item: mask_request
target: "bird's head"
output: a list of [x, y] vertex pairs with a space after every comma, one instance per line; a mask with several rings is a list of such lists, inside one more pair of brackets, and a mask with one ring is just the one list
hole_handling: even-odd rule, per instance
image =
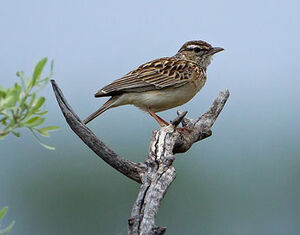
[[208, 43], [204, 41], [199, 40], [197, 41], [190, 41], [185, 43], [180, 49], [176, 55], [176, 57], [183, 59], [190, 60], [195, 62], [201, 66], [201, 67], [206, 69], [211, 62], [212, 57], [214, 54], [224, 50], [223, 48], [217, 47], [213, 47]]

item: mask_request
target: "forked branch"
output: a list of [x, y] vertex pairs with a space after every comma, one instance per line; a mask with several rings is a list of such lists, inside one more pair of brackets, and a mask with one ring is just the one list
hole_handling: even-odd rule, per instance
[[[212, 134], [211, 128], [224, 106], [229, 96], [229, 90], [221, 91], [207, 112], [200, 117], [194, 120], [185, 117], [187, 112], [182, 113], [178, 112], [178, 116], [173, 120], [169, 126], [163, 127], [158, 130], [153, 131], [149, 147], [148, 155], [145, 163], [135, 163], [121, 157], [96, 137], [94, 133], [86, 126], [82, 122], [67, 102], [57, 84], [52, 80], [52, 85], [58, 102], [67, 122], [73, 131], [81, 138], [83, 142], [101, 158], [111, 166], [129, 178], [141, 184], [140, 190], [137, 198], [133, 206], [130, 219], [128, 221], [129, 227], [128, 234], [132, 235], [147, 234], [164, 234], [167, 228], [155, 226], [155, 216], [157, 213], [161, 202], [168, 188], [175, 178], [176, 174], [173, 164], [175, 154], [185, 152], [196, 142], [208, 137]], [[181, 121], [183, 128], [176, 128]]]

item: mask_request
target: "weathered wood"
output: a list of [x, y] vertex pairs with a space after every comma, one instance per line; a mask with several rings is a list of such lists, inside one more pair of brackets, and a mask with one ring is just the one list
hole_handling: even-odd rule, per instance
[[[172, 162], [175, 160], [175, 154], [188, 151], [194, 143], [208, 137], [212, 134], [211, 128], [224, 106], [229, 96], [229, 91], [225, 90], [220, 93], [206, 113], [196, 120], [185, 118], [186, 112], [182, 113], [178, 112], [178, 116], [173, 120], [169, 126], [162, 127], [158, 130], [153, 131], [149, 146], [148, 155], [145, 163], [135, 163], [123, 158], [118, 155], [95, 136], [91, 130], [85, 126], [69, 105], [54, 80], [52, 80], [52, 85], [58, 102], [67, 122], [71, 128], [82, 140], [89, 147], [101, 158], [111, 166], [129, 178], [141, 184], [137, 198], [133, 206], [130, 219], [128, 221], [129, 226], [128, 235], [146, 235], [151, 234], [160, 235], [166, 232], [166, 227], [157, 227], [155, 224], [155, 217], [159, 209], [161, 201], [166, 193], [168, 188], [175, 178], [176, 172]], [[182, 122], [183, 128], [176, 127]]]
[[64, 115], [67, 122], [71, 128], [89, 148], [93, 151], [108, 164], [123, 174], [136, 182], [141, 183], [140, 172], [144, 171], [144, 164], [140, 163], [135, 163], [121, 157], [110, 148], [103, 142], [97, 138], [95, 134], [85, 125], [83, 123], [73, 110], [64, 97], [62, 92], [59, 88], [54, 80], [51, 80], [52, 85], [56, 98], [61, 110]]
[[[153, 132], [149, 147], [149, 153], [146, 161], [147, 171], [142, 174], [142, 184], [137, 198], [134, 204], [129, 222], [129, 235], [152, 234], [163, 234], [166, 232], [166, 228], [159, 228], [155, 227], [155, 216], [158, 211], [161, 202], [168, 188], [175, 178], [176, 174], [175, 169], [172, 164], [175, 159], [174, 154], [181, 152], [186, 152], [192, 145], [194, 143], [205, 138], [209, 137], [212, 133], [210, 129], [224, 106], [229, 96], [229, 92], [226, 90], [221, 92], [207, 112], [199, 118], [195, 120], [184, 118], [186, 112], [182, 113], [178, 112], [179, 116], [170, 122], [177, 125], [175, 126], [171, 125], [167, 127], [163, 127], [159, 130]], [[178, 124], [178, 119], [183, 119], [183, 128], [178, 130], [176, 127]]]

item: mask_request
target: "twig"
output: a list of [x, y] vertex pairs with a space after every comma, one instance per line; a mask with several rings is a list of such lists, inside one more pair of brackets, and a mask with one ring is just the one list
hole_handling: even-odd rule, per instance
[[181, 122], [188, 112], [187, 111], [183, 111], [185, 112], [179, 114], [175, 119], [170, 122], [173, 126], [174, 124], [174, 127], [177, 127]]

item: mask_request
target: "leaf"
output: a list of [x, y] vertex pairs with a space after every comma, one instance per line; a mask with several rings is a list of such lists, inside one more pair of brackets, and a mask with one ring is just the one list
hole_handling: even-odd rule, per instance
[[17, 83], [16, 84], [15, 82], [14, 87], [16, 90], [21, 90], [23, 88]]
[[1, 118], [1, 121], [3, 125], [7, 125], [6, 124], [7, 119], [11, 120], [13, 117], [12, 118], [11, 113], [5, 112], [1, 112], [0, 114], [5, 117]]
[[37, 130], [40, 134], [44, 136], [48, 137], [51, 135], [47, 132], [52, 131], [59, 129], [59, 127], [57, 126], [47, 126], [49, 127], [42, 128]]
[[32, 82], [30, 78], [31, 77], [26, 77], [25, 82], [26, 86], [30, 89], [31, 88]]
[[16, 74], [17, 77], [23, 77], [24, 76], [24, 72], [22, 71], [18, 71]]
[[6, 213], [6, 212], [8, 208], [9, 207], [5, 207], [1, 209], [0, 212], [0, 219], [2, 219]]
[[48, 131], [53, 131], [59, 129], [59, 127], [57, 126], [50, 126], [46, 127], [39, 130]]
[[13, 221], [9, 224], [11, 225], [9, 225], [5, 228], [2, 230], [0, 230], [0, 235], [5, 235], [11, 230], [15, 223], [15, 221]]
[[40, 133], [40, 135], [47, 137], [50, 137], [50, 134], [46, 131], [39, 129], [36, 130]]
[[[5, 120], [9, 117], [5, 116], [4, 117], [0, 119], [0, 121], [1, 123], [5, 121]], [[2, 114], [1, 112], [0, 115]]]
[[20, 96], [22, 91], [22, 87], [18, 84], [16, 82], [14, 87], [17, 93], [16, 95], [17, 97], [17, 101], [21, 100], [20, 99]]
[[32, 93], [31, 98], [28, 104], [28, 107], [31, 107], [32, 106], [34, 102], [36, 97], [36, 93]]
[[30, 124], [36, 121], [39, 117], [36, 116], [30, 119], [25, 122], [26, 123]]
[[47, 149], [51, 150], [55, 150], [55, 147], [47, 145], [41, 142], [40, 138], [39, 138], [33, 130], [31, 127], [30, 130], [35, 138], [36, 138], [40, 145]]
[[36, 66], [35, 67], [32, 79], [31, 87], [35, 86], [36, 84], [36, 82], [40, 77], [42, 73], [44, 67], [47, 62], [47, 58], [46, 57], [44, 58], [38, 62]]
[[40, 107], [42, 106], [45, 101], [45, 98], [44, 97], [40, 97], [37, 101], [36, 99], [35, 101], [36, 93], [33, 93], [30, 101], [28, 104], [28, 107], [27, 107], [29, 111], [28, 112], [26, 115], [25, 119], [29, 118], [32, 114], [36, 114], [36, 112], [38, 112]]
[[33, 114], [36, 110], [37, 112], [41, 106], [42, 106], [45, 101], [45, 97], [41, 97], [35, 102], [34, 102], [32, 110]]
[[34, 114], [39, 115], [41, 116], [44, 115], [48, 113], [48, 111], [44, 111], [42, 112], [38, 112]]
[[6, 94], [6, 91], [5, 90], [1, 90], [0, 88], [0, 99], [3, 98], [5, 98]]
[[55, 150], [55, 147], [53, 146], [47, 145], [41, 142], [39, 142], [40, 145], [49, 150]]
[[5, 97], [6, 95], [6, 91], [0, 84], [0, 100], [1, 98], [1, 97]]
[[21, 136], [19, 132], [12, 131], [12, 135], [13, 133], [16, 137], [20, 137]]
[[[1, 230], [0, 231], [0, 235], [5, 235], [11, 230], [15, 223], [15, 221], [12, 221], [7, 227]], [[0, 219], [2, 219], [6, 213], [8, 208], [9, 207], [5, 207], [1, 209], [0, 212]]]
[[3, 137], [9, 134], [10, 132], [11, 131], [6, 131], [0, 130], [0, 139], [1, 139], [5, 138]]
[[38, 126], [42, 124], [45, 120], [45, 118], [40, 117], [36, 116], [32, 118], [25, 122], [24, 125], [25, 127], [29, 127], [29, 128]]
[[12, 89], [7, 91], [9, 92], [7, 93], [3, 103], [3, 107], [11, 107], [15, 106], [18, 100], [19, 100], [20, 90], [18, 89]]

